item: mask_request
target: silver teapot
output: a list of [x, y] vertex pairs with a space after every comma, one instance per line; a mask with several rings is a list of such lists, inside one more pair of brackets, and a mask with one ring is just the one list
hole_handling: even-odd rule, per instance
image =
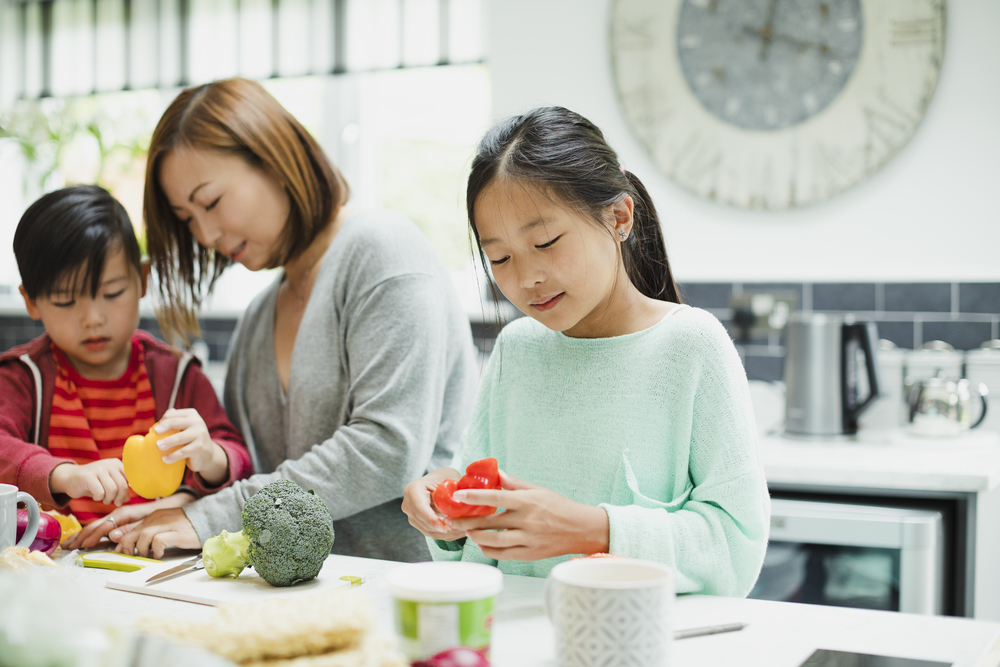
[[[911, 434], [932, 437], [947, 437], [956, 436], [967, 430], [978, 427], [985, 419], [988, 408], [988, 390], [985, 384], [979, 383], [978, 387], [972, 388], [967, 379], [951, 380], [940, 377], [936, 377], [913, 382], [909, 387], [907, 395], [909, 407], [909, 425], [908, 430]], [[970, 425], [970, 403], [973, 390], [977, 393], [982, 403], [982, 411], [975, 423]]]

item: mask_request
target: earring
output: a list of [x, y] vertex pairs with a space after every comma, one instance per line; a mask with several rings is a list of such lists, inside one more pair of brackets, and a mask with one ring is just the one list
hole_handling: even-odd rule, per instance
[[618, 234], [621, 240], [624, 241], [627, 237], [627, 233], [623, 230], [618, 230]]

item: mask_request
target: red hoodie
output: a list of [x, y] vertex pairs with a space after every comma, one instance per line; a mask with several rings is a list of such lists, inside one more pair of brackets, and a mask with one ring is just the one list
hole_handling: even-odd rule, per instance
[[[47, 448], [49, 426], [57, 368], [48, 333], [28, 343], [0, 353], [0, 482], [14, 485], [33, 496], [40, 504], [63, 509], [71, 499], [65, 494], [52, 495], [49, 486], [49, 475], [56, 466], [69, 460], [51, 455]], [[160, 419], [168, 408], [196, 408], [203, 419], [213, 440], [223, 448], [229, 460], [229, 478], [220, 486], [208, 487], [197, 473], [187, 470], [183, 484], [199, 495], [207, 495], [251, 474], [252, 464], [242, 437], [228, 419], [211, 384], [192, 355], [175, 350], [141, 330], [135, 334], [144, 349], [146, 368], [156, 406], [156, 420]]]

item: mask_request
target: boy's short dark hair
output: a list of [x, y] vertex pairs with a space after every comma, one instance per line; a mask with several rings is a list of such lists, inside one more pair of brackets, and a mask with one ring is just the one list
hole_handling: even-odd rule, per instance
[[[108, 254], [120, 248], [124, 250], [128, 262], [141, 276], [141, 253], [131, 221], [123, 206], [107, 191], [97, 186], [88, 185], [69, 187], [46, 194], [33, 203], [21, 217], [14, 236], [13, 248], [24, 288], [29, 298], [34, 299], [51, 295], [55, 291], [68, 287], [74, 294], [88, 287], [91, 296], [96, 297]], [[69, 285], [63, 284], [66, 279], [73, 281]]]

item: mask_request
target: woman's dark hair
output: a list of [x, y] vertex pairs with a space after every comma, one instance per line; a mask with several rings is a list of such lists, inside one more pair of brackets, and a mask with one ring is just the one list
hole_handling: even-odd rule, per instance
[[24, 289], [30, 299], [36, 299], [66, 289], [75, 294], [87, 289], [92, 297], [96, 296], [108, 255], [120, 248], [124, 250], [129, 265], [142, 275], [140, 250], [131, 221], [124, 207], [107, 191], [96, 185], [69, 187], [46, 194], [31, 205], [22, 216], [14, 233], [13, 248]]
[[289, 196], [290, 213], [268, 266], [280, 266], [300, 255], [331, 222], [350, 194], [347, 183], [309, 132], [258, 83], [240, 77], [189, 88], [181, 92], [164, 112], [153, 133], [148, 153], [143, 207], [149, 251], [164, 306], [158, 313], [161, 329], [168, 340], [178, 333], [185, 341], [190, 334], [198, 335], [199, 329], [195, 313], [205, 293], [211, 291], [220, 274], [233, 262], [226, 256], [199, 245], [188, 228], [174, 213], [159, 181], [163, 159], [177, 146], [213, 151], [238, 156], [274, 177]]
[[681, 299], [670, 268], [662, 232], [655, 208], [647, 191], [638, 178], [621, 168], [616, 152], [608, 146], [600, 129], [580, 115], [561, 107], [542, 107], [498, 123], [480, 141], [472, 166], [467, 188], [467, 206], [470, 223], [479, 251], [481, 261], [489, 276], [489, 263], [481, 247], [474, 209], [477, 198], [485, 188], [499, 178], [521, 181], [540, 187], [603, 225], [606, 221], [606, 209], [627, 193], [634, 202], [632, 233], [621, 246], [625, 269], [632, 283], [647, 297], [680, 304]]

